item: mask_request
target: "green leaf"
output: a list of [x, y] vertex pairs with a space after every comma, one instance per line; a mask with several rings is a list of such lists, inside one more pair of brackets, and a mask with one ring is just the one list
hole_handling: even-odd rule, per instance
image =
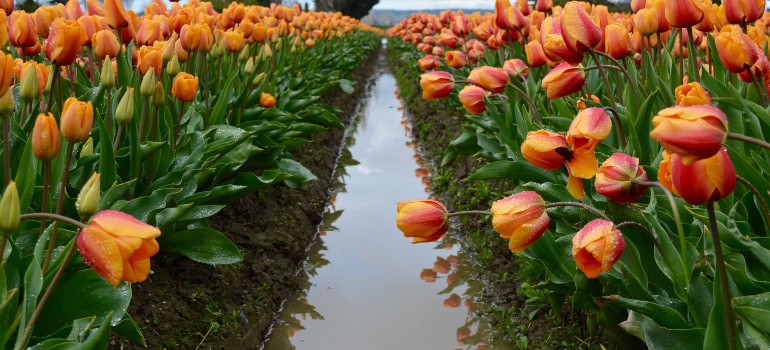
[[298, 162], [293, 160], [284, 158], [278, 162], [279, 168], [280, 171], [291, 175], [291, 177], [284, 182], [291, 188], [299, 188], [303, 186], [308, 182], [316, 180], [317, 178], [311, 171]]
[[621, 323], [621, 327], [630, 333], [644, 340], [650, 350], [702, 350], [704, 342], [704, 328], [671, 329], [662, 327], [647, 317], [646, 316], [631, 312], [627, 321]]
[[352, 94], [355, 90], [355, 82], [347, 79], [340, 79], [338, 83], [339, 86], [341, 90], [347, 94]]
[[22, 214], [30, 210], [30, 205], [32, 201], [35, 184], [37, 177], [37, 161], [32, 150], [32, 142], [27, 142], [24, 149], [16, 176], [16, 181], [20, 195], [20, 206]]
[[120, 336], [124, 338], [128, 339], [141, 346], [146, 347], [146, 342], [144, 337], [141, 331], [136, 323], [133, 319], [129, 314], [125, 314], [122, 320], [117, 324], [113, 327], [113, 331]]
[[158, 240], [163, 250], [179, 254], [187, 257], [195, 261], [212, 265], [229, 264], [237, 263], [242, 260], [242, 255], [237, 246], [233, 243], [220, 232], [212, 229], [202, 228], [196, 228], [161, 236]]
[[[21, 317], [19, 325], [19, 329], [24, 329], [26, 326], [32, 314], [37, 306], [37, 301], [43, 286], [43, 278], [41, 268], [37, 260], [33, 257], [31, 260], [24, 277], [24, 297], [22, 301]], [[23, 332], [18, 332], [16, 344], [17, 348], [20, 345]], [[37, 325], [39, 325], [41, 320], [39, 319]]]
[[681, 314], [672, 308], [656, 303], [646, 301], [630, 299], [615, 295], [607, 297], [610, 300], [617, 302], [624, 307], [651, 318], [654, 321], [658, 324], [666, 328], [677, 329], [687, 328], [691, 327]]
[[105, 125], [100, 118], [95, 118], [98, 124], [100, 141], [99, 142], [99, 171], [101, 175], [101, 183], [100, 185], [102, 189], [110, 189], [117, 180], [117, 164], [116, 164], [112, 146], [111, 137]]
[[465, 180], [470, 181], [485, 180], [489, 179], [506, 178], [514, 179], [527, 182], [531, 181], [538, 182], [556, 182], [556, 178], [554, 174], [543, 170], [536, 167], [524, 160], [509, 161], [509, 159], [488, 164], [479, 169]]

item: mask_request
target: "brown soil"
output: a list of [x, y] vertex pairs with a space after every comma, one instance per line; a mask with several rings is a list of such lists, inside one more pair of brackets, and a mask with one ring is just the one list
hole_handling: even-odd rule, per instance
[[[150, 349], [257, 349], [284, 300], [302, 287], [302, 278], [297, 274], [307, 256], [306, 250], [315, 238], [328, 198], [336, 162], [345, 130], [335, 129], [315, 137], [312, 143], [294, 152], [294, 158], [311, 170], [318, 178], [301, 189], [292, 189], [282, 185], [269, 187], [240, 200], [224, 209], [209, 221], [212, 228], [222, 231], [240, 248], [245, 258], [240, 264], [214, 267], [197, 263], [181, 257], [164, 255], [153, 260], [153, 273], [147, 281], [133, 286], [133, 299], [129, 311], [142, 330]], [[343, 122], [347, 125], [355, 114], [372, 76], [379, 53], [375, 52], [353, 72], [358, 88], [351, 96], [337, 89], [327, 92], [319, 102], [341, 108]], [[110, 347], [114, 349], [137, 349], [141, 347], [120, 339], [114, 339]]]

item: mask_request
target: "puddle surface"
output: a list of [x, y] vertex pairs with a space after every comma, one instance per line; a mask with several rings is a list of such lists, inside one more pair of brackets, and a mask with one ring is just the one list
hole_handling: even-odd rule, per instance
[[484, 343], [485, 326], [473, 314], [477, 306], [472, 297], [481, 289], [467, 281], [470, 267], [449, 237], [442, 242], [413, 245], [398, 230], [395, 224], [396, 204], [399, 200], [428, 198], [425, 181], [428, 172], [418, 165], [419, 159], [408, 136], [409, 124], [403, 118], [394, 77], [387, 72], [377, 77], [356, 129], [347, 139], [348, 146], [341, 155], [336, 186], [321, 229], [321, 236], [311, 248], [305, 270], [308, 288], [286, 304], [265, 345], [265, 350], [308, 349], [319, 350], [330, 349], [438, 349], [489, 349]]

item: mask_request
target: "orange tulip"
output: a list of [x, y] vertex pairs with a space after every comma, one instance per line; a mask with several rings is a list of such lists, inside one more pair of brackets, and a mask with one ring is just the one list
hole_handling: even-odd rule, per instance
[[722, 111], [715, 107], [709, 105], [679, 107], [681, 106], [667, 108], [661, 111], [652, 120], [654, 130], [649, 134], [652, 138], [661, 143], [666, 150], [681, 157], [682, 161], [687, 165], [699, 160], [712, 157], [722, 148], [727, 136], [727, 117]]
[[755, 50], [756, 44], [752, 42], [750, 38], [738, 27], [733, 25], [723, 26], [718, 36], [715, 39], [718, 54], [725, 68], [734, 73], [741, 73], [746, 69], [754, 65], [758, 58], [757, 50]]
[[548, 62], [542, 46], [540, 42], [536, 41], [532, 41], [527, 43], [525, 47], [525, 51], [528, 64], [532, 67], [538, 67], [544, 65]]
[[213, 35], [208, 25], [202, 24], [194, 24], [192, 25], [184, 25], [180, 32], [180, 39], [182, 47], [185, 50], [189, 52], [196, 51], [201, 51], [206, 52], [210, 51], [213, 44]]
[[557, 62], [566, 61], [573, 64], [580, 64], [583, 60], [583, 54], [570, 47], [565, 40], [564, 28], [562, 28], [560, 22], [552, 17], [548, 17], [543, 23], [541, 30], [541, 42], [547, 58], [552, 61]]
[[551, 10], [551, 9], [554, 5], [552, 0], [537, 0], [535, 7], [537, 11], [543, 12], [547, 12]]
[[453, 68], [458, 69], [464, 67], [467, 63], [467, 57], [463, 52], [459, 51], [448, 51], [445, 53], [445, 57], [447, 65]]
[[467, 78], [469, 82], [491, 92], [498, 93], [503, 92], [510, 80], [508, 73], [503, 69], [486, 66], [484, 66], [473, 69]]
[[239, 52], [243, 49], [244, 45], [244, 33], [237, 31], [226, 31], [223, 36], [223, 40], [225, 47], [228, 52]]
[[530, 131], [521, 146], [521, 151], [524, 158], [533, 165], [544, 170], [552, 171], [560, 168], [563, 164], [569, 151], [568, 145], [564, 135], [546, 130]]
[[28, 47], [32, 47], [39, 44], [38, 35], [33, 17], [28, 14], [24, 11], [15, 11], [10, 15], [8, 31], [10, 41], [13, 46], [24, 48]]
[[60, 16], [53, 7], [43, 6], [37, 9], [33, 14], [35, 23], [35, 27], [38, 34], [44, 38], [48, 38], [50, 30], [52, 23]]
[[675, 89], [676, 104], [678, 106], [711, 105], [712, 101], [709, 94], [700, 83], [695, 82], [693, 83], [685, 84], [678, 87]]
[[53, 63], [60, 66], [67, 66], [74, 62], [87, 39], [85, 32], [78, 22], [72, 20], [56, 19], [50, 29], [50, 34], [45, 43], [45, 49], [46, 57]]
[[566, 62], [563, 62], [550, 71], [542, 80], [542, 86], [546, 91], [549, 98], [554, 99], [570, 95], [581, 90], [586, 80], [586, 75], [583, 69], [582, 65], [574, 66]]
[[503, 69], [511, 76], [515, 78], [526, 78], [529, 72], [529, 68], [525, 62], [519, 59], [512, 59], [504, 62]]
[[259, 100], [260, 106], [264, 108], [269, 109], [274, 107], [277, 101], [276, 101], [275, 97], [270, 94], [266, 93], [262, 93]]
[[77, 237], [77, 246], [85, 262], [112, 285], [116, 286], [122, 281], [133, 283], [145, 281], [149, 274], [151, 265], [149, 259], [159, 251], [159, 246], [155, 238], [162, 234], [158, 228], [146, 224], [125, 213], [112, 210], [105, 210], [94, 215], [88, 225], [80, 231]]
[[104, 8], [98, 0], [86, 0], [86, 8], [89, 15], [105, 16], [104, 15]]
[[61, 133], [64, 139], [72, 143], [82, 142], [88, 139], [93, 126], [93, 106], [91, 102], [83, 102], [78, 100], [74, 97], [70, 97], [65, 102], [62, 110], [61, 121]]
[[665, 19], [658, 18], [658, 14], [656, 10], [648, 8], [644, 8], [637, 12], [633, 17], [634, 23], [635, 28], [644, 36], [649, 36], [657, 33], [658, 31], [659, 21]]
[[608, 25], [605, 29], [605, 48], [604, 52], [616, 59], [622, 59], [632, 54], [633, 50], [631, 43], [631, 38], [626, 28], [619, 24], [616, 23]]
[[506, 9], [512, 6], [508, 0], [496, 0], [494, 8], [495, 12], [495, 23], [499, 29], [508, 29], [512, 27], [512, 26], [508, 19], [506, 15]]
[[574, 1], [566, 3], [561, 18], [561, 23], [562, 35], [567, 46], [571, 51], [584, 53], [594, 49], [602, 41], [602, 29], [592, 21], [584, 6]]
[[433, 200], [412, 200], [399, 202], [397, 206], [397, 216], [396, 220], [397, 226], [403, 233], [404, 237], [408, 237], [413, 239], [412, 243], [434, 242], [440, 238], [448, 229], [448, 213], [445, 206], [440, 202]]
[[421, 71], [427, 71], [436, 69], [440, 67], [440, 62], [435, 56], [431, 55], [427, 55], [418, 60], [418, 65]]
[[161, 20], [156, 18], [146, 19], [142, 20], [138, 30], [136, 34], [136, 41], [138, 45], [153, 45], [156, 41], [163, 40], [163, 35], [161, 31]]
[[[42, 63], [37, 63], [33, 61], [28, 61], [23, 64], [19, 72], [19, 76], [16, 79], [20, 81], [25, 76], [28, 69], [34, 69], [36, 73], [36, 97], [41, 97], [47, 84], [49, 71], [48, 66]], [[0, 61], [2, 60], [0, 57]]]
[[4, 96], [12, 84], [14, 76], [14, 72], [16, 68], [16, 62], [10, 54], [6, 54], [0, 53], [0, 96]]
[[163, 66], [163, 53], [161, 49], [156, 47], [150, 46], [142, 46], [139, 52], [138, 69], [141, 75], [145, 75], [148, 70], [153, 69], [156, 76], [160, 76]]
[[103, 10], [108, 23], [113, 29], [120, 29], [128, 27], [130, 22], [132, 21], [123, 4], [123, 0], [105, 0]]
[[674, 186], [681, 197], [690, 204], [697, 205], [717, 201], [730, 195], [734, 190], [736, 183], [736, 176], [734, 167], [728, 154], [726, 148], [721, 148], [715, 155], [710, 158], [700, 160], [688, 165], [684, 163], [682, 158], [676, 154], [671, 154], [671, 178]]
[[68, 0], [64, 8], [65, 10], [65, 19], [76, 20], [85, 15], [84, 11], [82, 9], [78, 0]]
[[662, 153], [662, 159], [659, 166], [658, 175], [658, 182], [664, 187], [673, 193], [679, 195], [676, 189], [673, 184], [673, 181], [671, 177], [671, 154], [664, 150]]
[[698, 0], [667, 0], [664, 2], [665, 6], [665, 17], [671, 27], [678, 28], [685, 28], [693, 26], [699, 23], [703, 20], [704, 13]]
[[454, 89], [454, 78], [450, 73], [441, 71], [435, 71], [433, 72], [426, 73], [421, 76], [420, 84], [423, 91], [423, 99], [440, 99], [448, 97]]
[[14, 0], [1, 0], [0, 3], [0, 8], [4, 11], [6, 15], [10, 16], [11, 14], [14, 10]]
[[524, 16], [528, 16], [532, 11], [532, 9], [529, 4], [529, 0], [517, 0], [516, 5], [518, 9]]
[[94, 49], [95, 55], [99, 58], [103, 60], [107, 56], [111, 57], [116, 57], [120, 51], [120, 44], [117, 38], [114, 33], [110, 30], [101, 30], [93, 34], [91, 41]]
[[476, 115], [485, 111], [486, 111], [486, 107], [484, 101], [485, 96], [488, 94], [485, 90], [477, 86], [473, 85], [466, 85], [459, 93], [459, 99], [465, 109], [471, 114]]
[[631, 7], [633, 12], [636, 13], [642, 9], [645, 8], [646, 4], [646, 0], [631, 0]]
[[647, 187], [636, 184], [632, 180], [644, 181], [648, 180], [647, 174], [643, 168], [639, 166], [639, 159], [623, 153], [615, 153], [606, 160], [597, 171], [594, 185], [597, 192], [602, 195], [618, 203], [628, 203], [633, 202], [643, 195]]
[[86, 45], [92, 45], [92, 39], [94, 34], [99, 31], [105, 29], [109, 29], [109, 26], [104, 18], [99, 16], [84, 15], [80, 17], [77, 21], [81, 26], [84, 30], [87, 38]]
[[765, 0], [724, 0], [723, 3], [726, 19], [731, 24], [752, 23], [762, 17], [765, 12]]
[[185, 72], [181, 72], [176, 75], [173, 81], [171, 92], [176, 98], [182, 101], [188, 102], [193, 101], [197, 92], [199, 79]]
[[575, 260], [577, 267], [589, 278], [596, 278], [603, 272], [608, 272], [620, 257], [625, 246], [625, 242], [621, 233], [612, 222], [601, 219], [596, 219], [586, 224], [581, 230], [577, 232], [573, 238], [572, 254]]
[[594, 151], [601, 141], [607, 137], [611, 131], [612, 127], [612, 123], [610, 118], [602, 108], [588, 108], [578, 113], [578, 114], [573, 120], [569, 127], [566, 139], [567, 143], [572, 147], [572, 156], [568, 158], [566, 165], [571, 176], [587, 179], [592, 178], [596, 173], [598, 167], [598, 163], [595, 157]]
[[32, 135], [32, 147], [34, 155], [41, 160], [51, 160], [59, 154], [61, 144], [59, 132], [57, 125], [56, 120], [51, 113], [44, 114], [40, 113], [37, 118], [34, 125]]
[[492, 223], [496, 231], [505, 239], [509, 239], [509, 249], [514, 253], [520, 253], [537, 240], [548, 228], [550, 223], [550, 219], [546, 211], [545, 202], [541, 196], [533, 191], [526, 191], [517, 193], [500, 200], [494, 202], [491, 208], [492, 218]]

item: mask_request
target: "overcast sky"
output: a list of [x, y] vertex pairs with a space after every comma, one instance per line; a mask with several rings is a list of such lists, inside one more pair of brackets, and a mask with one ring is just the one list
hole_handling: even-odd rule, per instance
[[454, 9], [466, 8], [481, 9], [492, 9], [494, 5], [494, 0], [381, 0], [374, 8], [377, 9], [406, 9], [410, 10], [429, 9], [445, 9], [449, 8]]

